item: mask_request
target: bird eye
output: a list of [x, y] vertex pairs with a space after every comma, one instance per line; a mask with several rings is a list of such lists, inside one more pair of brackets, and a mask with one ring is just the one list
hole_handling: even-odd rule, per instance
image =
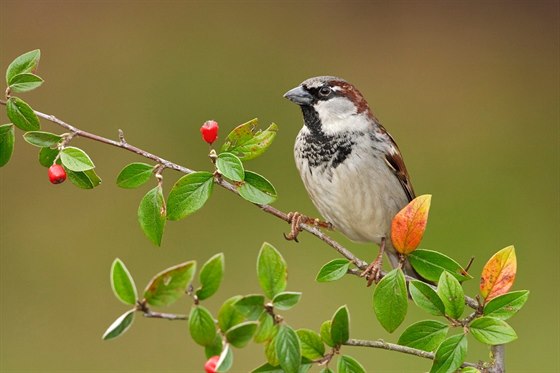
[[324, 97], [328, 96], [331, 92], [331, 88], [326, 86], [325, 86], [321, 88], [320, 87], [319, 94]]

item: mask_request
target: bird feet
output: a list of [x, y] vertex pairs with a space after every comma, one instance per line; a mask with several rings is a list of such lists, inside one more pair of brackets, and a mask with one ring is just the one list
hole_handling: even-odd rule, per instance
[[374, 282], [377, 284], [381, 278], [382, 261], [382, 257], [377, 257], [360, 275], [360, 277], [364, 277], [367, 281], [367, 287], [370, 287]]
[[374, 282], [377, 284], [381, 278], [383, 254], [385, 250], [385, 243], [386, 239], [383, 237], [380, 247], [379, 252], [376, 258], [360, 275], [360, 277], [364, 277], [367, 281], [367, 287], [370, 287]]
[[291, 230], [288, 234], [284, 234], [285, 240], [294, 240], [295, 242], [299, 242], [297, 238], [300, 232], [302, 231], [301, 224], [306, 224], [321, 228], [332, 230], [333, 228], [332, 224], [328, 222], [323, 221], [317, 218], [312, 218], [304, 215], [298, 212], [289, 212], [288, 215], [288, 222], [291, 226]]

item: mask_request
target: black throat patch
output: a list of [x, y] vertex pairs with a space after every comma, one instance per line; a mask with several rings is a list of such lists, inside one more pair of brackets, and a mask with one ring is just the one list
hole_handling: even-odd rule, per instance
[[345, 161], [352, 152], [355, 143], [352, 139], [351, 133], [342, 133], [338, 135], [326, 135], [321, 128], [321, 123], [317, 112], [310, 106], [302, 106], [305, 126], [311, 131], [303, 135], [300, 140], [296, 149], [302, 158], [307, 160], [311, 169], [316, 168], [323, 168], [328, 166], [335, 168]]

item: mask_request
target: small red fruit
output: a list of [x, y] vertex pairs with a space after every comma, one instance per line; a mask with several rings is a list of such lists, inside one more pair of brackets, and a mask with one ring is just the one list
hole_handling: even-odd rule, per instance
[[219, 127], [217, 122], [213, 120], [208, 120], [201, 126], [200, 131], [205, 142], [209, 143], [207, 144], [212, 144], [217, 138], [218, 131]]
[[220, 357], [220, 356], [215, 355], [217, 356], [212, 356], [212, 357], [208, 359], [204, 366], [206, 373], [216, 373], [216, 367]]
[[59, 184], [65, 181], [67, 176], [66, 172], [62, 166], [57, 164], [56, 164], [49, 167], [48, 172], [49, 179], [52, 184]]

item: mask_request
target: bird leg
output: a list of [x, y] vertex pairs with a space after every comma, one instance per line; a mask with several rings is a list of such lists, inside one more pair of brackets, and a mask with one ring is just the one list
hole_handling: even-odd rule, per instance
[[367, 287], [371, 286], [373, 282], [377, 283], [380, 279], [382, 266], [383, 255], [385, 248], [386, 238], [383, 236], [380, 247], [379, 252], [376, 258], [360, 275], [360, 277], [365, 277], [367, 280]]
[[332, 230], [333, 228], [332, 224], [328, 222], [321, 220], [317, 218], [311, 218], [302, 214], [298, 212], [289, 212], [288, 215], [288, 222], [291, 226], [291, 230], [288, 234], [284, 234], [285, 239], [290, 240], [294, 240], [295, 242], [299, 242], [297, 237], [302, 230], [301, 228], [301, 224], [306, 224], [321, 228]]

